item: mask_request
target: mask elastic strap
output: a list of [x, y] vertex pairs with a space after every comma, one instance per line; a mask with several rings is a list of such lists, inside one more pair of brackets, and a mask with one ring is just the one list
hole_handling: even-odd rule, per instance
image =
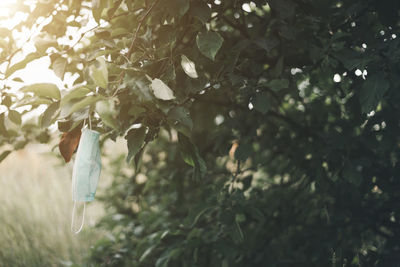
[[[89, 129], [92, 130], [91, 118], [89, 114], [88, 118], [89, 124]], [[84, 119], [83, 128], [86, 126], [86, 119]]]
[[92, 127], [90, 113], [88, 117], [89, 125], [89, 129], [92, 130]]
[[86, 202], [84, 202], [84, 207], [82, 215], [82, 220], [80, 228], [76, 231], [74, 231], [74, 229], [75, 213], [76, 201], [74, 201], [74, 203], [72, 213], [71, 230], [74, 234], [78, 234], [82, 230], [84, 223], [85, 216]]

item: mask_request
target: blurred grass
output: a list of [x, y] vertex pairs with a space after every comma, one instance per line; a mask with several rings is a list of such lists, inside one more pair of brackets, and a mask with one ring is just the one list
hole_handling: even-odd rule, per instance
[[44, 154], [50, 151], [49, 146], [33, 145], [23, 150], [14, 152], [0, 163], [0, 266], [82, 266], [90, 248], [98, 239], [101, 234], [93, 226], [98, 218], [103, 215], [103, 210], [98, 201], [87, 205], [84, 230], [78, 235], [74, 235], [70, 229], [72, 205], [71, 196], [71, 185], [72, 163], [62, 164], [53, 156]]

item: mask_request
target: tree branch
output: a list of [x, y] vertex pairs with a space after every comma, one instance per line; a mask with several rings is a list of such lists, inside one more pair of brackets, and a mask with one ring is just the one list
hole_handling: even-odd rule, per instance
[[133, 52], [134, 45], [138, 35], [138, 31], [139, 32], [141, 28], [143, 23], [148, 16], [151, 12], [154, 7], [159, 1], [160, 0], [155, 0], [148, 10], [146, 12], [144, 16], [140, 20], [138, 25], [134, 33], [134, 35], [130, 46], [128, 51], [126, 55], [129, 60], [130, 58], [130, 57]]

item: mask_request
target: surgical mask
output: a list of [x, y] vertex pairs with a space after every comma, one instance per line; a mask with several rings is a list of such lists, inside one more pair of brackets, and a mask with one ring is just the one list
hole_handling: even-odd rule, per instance
[[[73, 168], [72, 185], [72, 199], [74, 203], [73, 208], [72, 215], [71, 230], [76, 234], [82, 230], [84, 223], [84, 219], [86, 206], [86, 202], [93, 201], [94, 199], [101, 170], [101, 163], [99, 141], [99, 132], [87, 128], [83, 128], [79, 143]], [[76, 231], [73, 231], [75, 214], [75, 209], [77, 202], [83, 202], [84, 206], [83, 211], [81, 227]]]

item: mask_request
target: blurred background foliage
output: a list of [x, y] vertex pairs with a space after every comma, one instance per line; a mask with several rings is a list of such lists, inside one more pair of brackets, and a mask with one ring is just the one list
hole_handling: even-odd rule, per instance
[[[70, 179], [72, 171], [71, 166], [61, 166], [59, 161], [55, 160], [54, 156], [48, 153], [51, 147], [45, 145], [29, 145], [25, 149], [14, 153], [1, 163], [0, 168], [1, 175], [0, 180], [0, 241], [0, 266], [71, 266], [75, 264], [79, 267], [87, 261], [88, 251], [103, 232], [92, 227], [103, 213], [103, 207], [98, 204], [89, 206], [86, 218], [86, 224], [91, 226], [82, 235], [76, 236], [72, 235], [70, 229], [72, 203], [71, 202], [71, 184]], [[48, 166], [44, 168], [43, 162]]]
[[[108, 232], [91, 248], [87, 264], [97, 266], [397, 266], [400, 259], [399, 194], [399, 63], [399, 1], [265, 0], [188, 0], [148, 1], [144, 0], [38, 1], [32, 6], [21, 0], [17, 6], [27, 15], [11, 29], [2, 27], [1, 51], [3, 86], [1, 95], [4, 112], [0, 114], [0, 141], [4, 148], [1, 158], [31, 142], [48, 143], [63, 132], [66, 140], [90, 115], [93, 128], [101, 132], [103, 141], [126, 139], [127, 153], [105, 153], [105, 164], [110, 170], [110, 185], [97, 197], [105, 203], [106, 215], [98, 222], [98, 228]], [[14, 84], [24, 80], [17, 73], [29, 63], [43, 57], [50, 57], [50, 67], [66, 84], [62, 87], [47, 83], [25, 85], [16, 92]], [[16, 42], [12, 36], [27, 30], [34, 33], [23, 42]]]

